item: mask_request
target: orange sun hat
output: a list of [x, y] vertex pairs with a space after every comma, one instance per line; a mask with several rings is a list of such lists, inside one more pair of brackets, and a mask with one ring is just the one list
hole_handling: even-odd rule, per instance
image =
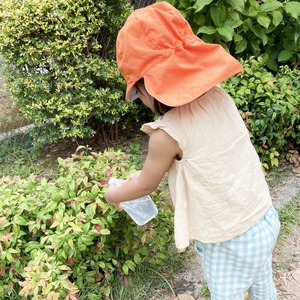
[[204, 42], [194, 34], [189, 24], [176, 8], [166, 2], [159, 2], [135, 11], [129, 16], [118, 35], [116, 45], [118, 66], [127, 83], [126, 100], [131, 102], [139, 96], [133, 87], [138, 80], [143, 77], [147, 91], [160, 102], [173, 107], [183, 105], [194, 100], [219, 83], [242, 70], [242, 65], [233, 57], [224, 50], [222, 46], [215, 44], [209, 44]]

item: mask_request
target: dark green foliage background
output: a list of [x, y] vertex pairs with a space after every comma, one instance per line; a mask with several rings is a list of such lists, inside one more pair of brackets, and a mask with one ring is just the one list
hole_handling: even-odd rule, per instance
[[280, 65], [288, 64], [291, 67], [299, 67], [300, 57], [300, 1], [288, 1], [266, 0], [261, 1], [253, 0], [166, 0], [178, 9], [187, 20], [196, 34], [206, 42], [220, 44], [233, 55], [238, 58], [247, 59], [251, 56], [264, 56], [265, 63], [268, 68], [273, 71], [277, 71]]

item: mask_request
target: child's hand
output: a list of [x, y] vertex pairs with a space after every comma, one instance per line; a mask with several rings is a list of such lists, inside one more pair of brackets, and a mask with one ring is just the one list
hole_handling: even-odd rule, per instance
[[124, 182], [124, 183], [128, 182], [132, 180], [134, 180], [138, 178], [139, 178], [139, 177], [141, 173], [141, 171], [137, 171], [137, 172], [130, 174]]

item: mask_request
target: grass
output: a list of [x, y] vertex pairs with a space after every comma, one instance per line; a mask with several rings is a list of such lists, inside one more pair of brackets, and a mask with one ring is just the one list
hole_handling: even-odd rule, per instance
[[1, 164], [0, 173], [0, 177], [9, 175], [10, 176], [18, 176], [22, 178], [25, 178], [32, 174], [36, 174], [40, 171], [38, 167], [35, 166], [35, 162], [38, 160], [41, 155], [42, 151], [40, 148], [33, 148], [31, 149], [25, 149], [16, 151], [13, 149], [9, 149], [9, 153], [5, 156], [0, 158], [0, 166]]
[[279, 211], [278, 213], [281, 224], [281, 228], [279, 237], [279, 241], [289, 236], [293, 233], [293, 229], [295, 225], [300, 227], [300, 190], [298, 193], [292, 200], [285, 204], [283, 206]]
[[[177, 253], [177, 251], [174, 246], [171, 245], [168, 259], [166, 260], [164, 265], [155, 267], [145, 264], [139, 265], [134, 273], [131, 273], [127, 276], [116, 274], [112, 282], [112, 289], [108, 299], [113, 300], [138, 300], [161, 299], [162, 296], [171, 293], [175, 293], [173, 289], [173, 277], [182, 270], [187, 260], [190, 258], [188, 253], [182, 254]], [[104, 300], [100, 294], [98, 294], [96, 289], [92, 290], [86, 290], [82, 290], [78, 298], [80, 300], [90, 299]]]
[[132, 299], [137, 300], [160, 299], [164, 294], [174, 293], [172, 277], [182, 269], [187, 258], [186, 256], [178, 254], [175, 249], [172, 250], [169, 257], [164, 266], [155, 267], [155, 270], [152, 266], [142, 265], [138, 267], [135, 273], [125, 277], [117, 277], [113, 283], [113, 289], [111, 295], [111, 300], [127, 300]]
[[291, 175], [292, 173], [292, 171], [285, 165], [280, 165], [279, 167], [275, 167], [269, 170], [266, 175], [266, 179], [271, 189], [272, 189], [273, 186], [278, 186], [276, 185], [282, 184], [283, 181], [286, 177]]

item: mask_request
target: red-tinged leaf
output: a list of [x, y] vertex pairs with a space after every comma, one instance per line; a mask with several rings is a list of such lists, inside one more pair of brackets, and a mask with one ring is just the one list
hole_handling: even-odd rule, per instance
[[52, 218], [48, 219], [48, 220], [52, 225], [54, 223], [54, 219]]
[[5, 265], [1, 265], [0, 268], [0, 276], [5, 276], [6, 269]]
[[109, 180], [109, 178], [105, 178], [107, 179], [103, 179], [99, 182], [103, 185], [106, 184], [108, 184]]
[[0, 217], [0, 227], [3, 223], [7, 218], [8, 217]]
[[268, 149], [268, 146], [266, 144], [262, 144], [261, 147], [265, 149]]
[[72, 300], [78, 300], [78, 298], [74, 295], [80, 291], [78, 290], [71, 290], [67, 296], [66, 299], [67, 300], [67, 299]]
[[32, 267], [25, 267], [23, 270], [26, 272], [30, 272], [35, 271], [40, 268], [38, 267], [40, 266], [34, 266]]
[[91, 155], [96, 158], [98, 157], [98, 153], [95, 152], [91, 152]]
[[110, 177], [112, 174], [112, 169], [110, 168], [108, 169], [104, 172], [104, 174], [106, 177]]
[[40, 287], [41, 286], [45, 289], [46, 288], [46, 284], [44, 280], [42, 278], [39, 282]]
[[144, 233], [141, 240], [143, 246], [145, 244], [147, 236], [147, 233]]
[[102, 279], [104, 275], [102, 273], [98, 272], [97, 272], [94, 277], [96, 282], [98, 282]]
[[60, 270], [64, 270], [67, 271], [72, 270], [69, 266], [63, 265], [62, 265], [58, 267]]
[[9, 240], [11, 237], [12, 235], [13, 237], [13, 233], [6, 233], [8, 234], [4, 234], [0, 237], [0, 241], [4, 242]]
[[70, 264], [74, 264], [75, 263], [75, 259], [71, 257], [69, 259], [68, 257], [68, 261]]
[[99, 233], [101, 229], [101, 228], [99, 224], [95, 224], [94, 227]]
[[8, 182], [5, 184], [9, 185], [13, 184], [15, 181], [16, 180], [12, 180]]

